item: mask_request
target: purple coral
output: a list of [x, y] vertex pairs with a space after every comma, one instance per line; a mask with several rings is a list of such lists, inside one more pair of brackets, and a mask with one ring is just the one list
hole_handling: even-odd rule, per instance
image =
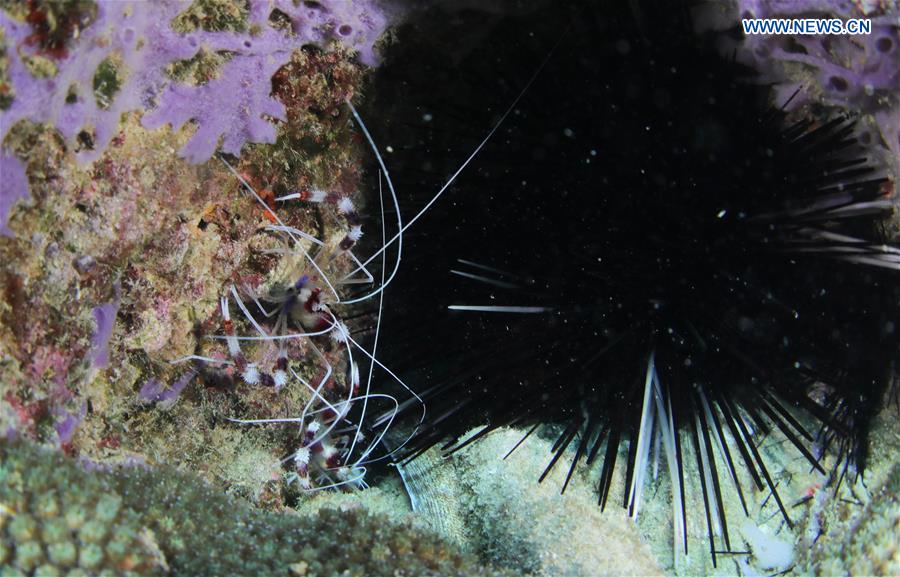
[[216, 150], [219, 138], [223, 137], [222, 149], [227, 153], [239, 155], [243, 144], [248, 141], [253, 142], [274, 143], [276, 135], [275, 127], [261, 115], [266, 115], [279, 120], [285, 120], [285, 111], [283, 105], [271, 97], [271, 76], [287, 61], [268, 57], [246, 56], [236, 56], [222, 68], [220, 77], [204, 85], [195, 87], [179, 84], [170, 85], [160, 98], [160, 105], [154, 110], [146, 114], [142, 120], [145, 127], [154, 128], [169, 122], [174, 129], [178, 129], [190, 120], [198, 121], [198, 128], [187, 144], [180, 150], [180, 155], [192, 163], [202, 163], [209, 159]]
[[57, 432], [60, 442], [64, 444], [70, 442], [79, 425], [83, 420], [86, 413], [86, 404], [81, 404], [77, 412], [72, 412], [62, 408], [57, 408], [54, 413], [57, 420], [54, 426]]
[[138, 393], [140, 400], [151, 403], [156, 402], [166, 403], [175, 401], [194, 376], [194, 372], [188, 372], [181, 376], [168, 390], [163, 382], [155, 378], [149, 379], [142, 387]]
[[[254, 66], [258, 72], [271, 71], [256, 82], [265, 85], [273, 72], [287, 61], [292, 51], [308, 43], [322, 43], [331, 38], [345, 39], [341, 30], [358, 30], [346, 39], [350, 46], [359, 49], [361, 59], [370, 64], [375, 62], [372, 44], [386, 27], [386, 18], [366, 3], [345, 1], [317, 3], [316, 18], [307, 18], [290, 2], [277, 2], [278, 7], [291, 15], [296, 35], [288, 35], [270, 26], [267, 19], [271, 10], [268, 0], [252, 1], [251, 24], [260, 30], [255, 36], [236, 33], [199, 31], [183, 34], [173, 31], [169, 24], [186, 5], [182, 2], [169, 0], [161, 2], [99, 2], [96, 20], [83, 33], [67, 57], [57, 62], [58, 74], [48, 79], [33, 78], [18, 53], [36, 50], [23, 42], [29, 33], [28, 26], [0, 11], [0, 22], [15, 49], [10, 50], [10, 76], [16, 95], [9, 110], [0, 113], [2, 139], [14, 123], [22, 119], [54, 124], [71, 145], [82, 130], [93, 128], [94, 149], [80, 152], [77, 157], [82, 163], [96, 159], [114, 136], [122, 113], [153, 106], [155, 98], [167, 83], [165, 67], [177, 61], [193, 58], [203, 46], [209, 50], [235, 52], [238, 70], [245, 71], [251, 68], [243, 59], [250, 58], [261, 61]], [[218, 97], [217, 104], [225, 104], [225, 113], [249, 104], [263, 106], [244, 110], [242, 116], [223, 122], [220, 110], [209, 110], [192, 118], [202, 125], [207, 121], [220, 126], [237, 121], [240, 131], [250, 138], [256, 130], [247, 126], [259, 123], [259, 115], [276, 103], [271, 97], [246, 99], [245, 91], [260, 93], [259, 88], [238, 82], [229, 87], [234, 90]], [[93, 95], [93, 78], [101, 63], [114, 54], [119, 56], [125, 68], [125, 79], [107, 108], [100, 108]], [[163, 108], [182, 98], [193, 98], [197, 89], [183, 86], [159, 104]], [[231, 142], [243, 141], [237, 134]]]
[[118, 301], [115, 300], [93, 308], [93, 314], [96, 325], [91, 341], [92, 345], [91, 355], [93, 367], [104, 368], [108, 366], [109, 360], [109, 342], [115, 322], [116, 315], [118, 310]]
[[28, 182], [24, 165], [14, 156], [10, 154], [4, 149], [0, 148], [0, 235], [13, 236], [7, 225], [9, 211], [15, 202], [20, 199], [28, 196]]
[[[360, 61], [371, 66], [378, 62], [374, 50], [374, 45], [387, 25], [387, 17], [369, 2], [353, 2], [349, 0], [325, 0], [317, 2], [295, 2], [291, 0], [274, 0], [274, 7], [287, 15], [291, 21], [294, 34], [317, 44], [323, 44], [332, 39], [336, 39], [359, 52]], [[258, 18], [259, 12], [254, 16]]]
[[[93, 129], [94, 149], [79, 152], [76, 156], [79, 162], [90, 162], [100, 155], [117, 131], [121, 114], [140, 108], [146, 99], [153, 96], [165, 81], [164, 67], [172, 62], [193, 56], [198, 49], [190, 45], [191, 38], [174, 33], [166, 24], [178, 13], [179, 5], [171, 2], [156, 4], [120, 2], [98, 2], [96, 21], [85, 30], [66, 58], [56, 61], [57, 73], [49, 78], [35, 78], [26, 67], [22, 55], [33, 56], [38, 48], [28, 46], [24, 41], [30, 32], [28, 24], [16, 21], [0, 10], [0, 22], [10, 43], [9, 74], [16, 95], [9, 109], [0, 113], [0, 139], [4, 138], [13, 124], [23, 119], [55, 126], [71, 146], [75, 147], [77, 135], [83, 130]], [[99, 107], [93, 93], [93, 78], [101, 63], [116, 53], [127, 68], [128, 76], [106, 109]]]
[[[92, 131], [93, 148], [75, 153], [78, 162], [91, 162], [100, 156], [117, 132], [122, 114], [132, 111], [157, 109], [143, 119], [148, 127], [170, 122], [178, 128], [190, 119], [199, 125], [196, 135], [180, 153], [192, 163], [201, 163], [212, 157], [221, 135], [226, 152], [238, 153], [245, 142], [274, 142], [275, 130], [267, 118], [284, 119], [284, 107], [271, 96], [271, 77], [301, 45], [337, 40], [358, 51], [365, 64], [375, 64], [374, 44], [387, 25], [387, 19], [371, 0], [330, 0], [296, 5], [290, 0], [250, 0], [250, 33], [196, 31], [184, 34], [173, 31], [170, 23], [187, 5], [179, 0], [164, 0], [156, 2], [98, 1], [95, 21], [74, 41], [67, 56], [55, 62], [57, 71], [51, 78], [37, 78], [28, 71], [23, 57], [33, 56], [38, 49], [24, 42], [30, 33], [28, 25], [0, 10], [0, 23], [9, 47], [9, 76], [15, 95], [9, 110], [0, 111], [0, 143], [18, 120], [54, 125], [74, 150], [80, 132]], [[170, 83], [165, 71], [171, 63], [195, 57], [202, 48], [233, 53], [232, 61], [224, 67], [220, 78], [204, 86], [193, 87]], [[99, 66], [114, 55], [122, 68], [122, 84], [104, 109], [94, 97], [93, 80]], [[0, 217], [4, 217], [13, 201], [27, 195], [27, 184], [4, 155], [4, 182], [0, 204]], [[271, 26], [269, 17], [275, 7], [287, 15], [292, 23], [292, 34]]]
[[[250, 23], [263, 31], [256, 36], [246, 39], [223, 33], [201, 33], [202, 37], [216, 49], [234, 52], [234, 58], [221, 69], [220, 77], [202, 86], [172, 85], [161, 95], [158, 107], [143, 117], [145, 127], [154, 128], [169, 122], [176, 130], [192, 119], [198, 123], [198, 130], [179, 154], [193, 163], [203, 163], [216, 151], [219, 137], [223, 137], [222, 150], [237, 155], [245, 142], [274, 143], [276, 135], [274, 127], [263, 115], [279, 120], [285, 120], [284, 106], [271, 96], [271, 76], [288, 61], [293, 50], [307, 43], [323, 44], [332, 39], [338, 39], [347, 45], [358, 50], [362, 62], [371, 65], [375, 64], [374, 44], [387, 25], [387, 19], [381, 12], [363, 2], [342, 0], [295, 4], [292, 0], [274, 0], [274, 7], [264, 0], [251, 2]], [[286, 14], [292, 22], [293, 38], [269, 26], [268, 19], [273, 7]]]

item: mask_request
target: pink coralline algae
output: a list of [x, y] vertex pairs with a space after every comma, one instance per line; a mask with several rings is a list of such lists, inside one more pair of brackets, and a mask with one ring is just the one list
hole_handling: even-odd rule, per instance
[[[85, 28], [63, 57], [55, 61], [56, 73], [48, 78], [37, 78], [27, 68], [26, 59], [37, 54], [40, 49], [27, 43], [31, 28], [0, 9], [0, 22], [8, 47], [10, 83], [15, 96], [9, 109], [0, 111], [0, 142], [21, 119], [56, 127], [81, 164], [96, 160], [118, 132], [122, 115], [131, 111], [151, 111], [143, 119], [144, 126], [155, 127], [170, 122], [176, 129], [191, 120], [197, 124], [197, 133], [179, 153], [192, 163], [203, 163], [213, 155], [221, 136], [224, 151], [237, 154], [245, 142], [273, 143], [277, 134], [271, 120], [285, 120], [284, 106], [271, 96], [271, 75], [289, 60], [293, 51], [308, 43], [322, 45], [334, 39], [359, 52], [360, 61], [371, 66], [375, 63], [374, 43], [387, 26], [387, 19], [370, 0], [331, 0], [295, 5], [291, 0], [250, 0], [249, 32], [209, 31], [178, 32], [172, 29], [172, 20], [190, 4], [174, 0], [156, 2], [99, 1], [95, 20]], [[169, 65], [196, 57], [202, 48], [210, 52], [226, 52], [232, 56], [217, 78], [202, 86], [190, 86], [172, 81], [166, 71]], [[4, 154], [0, 221], [5, 227], [7, 213], [12, 202], [28, 193], [20, 168]], [[111, 59], [119, 64], [121, 85], [102, 106], [94, 94], [94, 80], [100, 66]], [[272, 25], [269, 18], [276, 8], [291, 21], [291, 32]], [[87, 133], [92, 146], [80, 150], [79, 135]]]

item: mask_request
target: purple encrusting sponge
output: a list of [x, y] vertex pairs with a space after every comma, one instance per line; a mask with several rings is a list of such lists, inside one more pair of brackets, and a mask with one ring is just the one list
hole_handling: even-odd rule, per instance
[[[779, 99], [783, 103], [800, 87], [792, 103], [795, 107], [815, 97], [826, 105], [837, 106], [871, 116], [884, 144], [888, 148], [894, 169], [900, 173], [900, 15], [890, 3], [879, 0], [865, 2], [850, 0], [738, 0], [740, 18], [812, 18], [869, 19], [872, 33], [855, 35], [762, 35], [746, 36], [737, 57], [751, 65], [775, 83]], [[799, 64], [814, 77], [819, 90], [811, 90], [796, 80], [797, 74], [788, 74], [794, 82], [784, 82], [782, 75], [785, 64]]]
[[[138, 110], [147, 111], [141, 122], [150, 129], [168, 123], [176, 130], [189, 121], [197, 123], [197, 131], [179, 153], [191, 163], [203, 163], [213, 155], [221, 138], [223, 151], [238, 155], [245, 142], [274, 143], [277, 132], [270, 119], [285, 120], [284, 106], [271, 96], [271, 76], [290, 59], [291, 53], [305, 44], [324, 45], [334, 39], [357, 51], [362, 62], [373, 66], [377, 61], [373, 45], [388, 25], [388, 17], [370, 0], [324, 0], [296, 5], [290, 0], [250, 0], [249, 32], [175, 32], [170, 23], [189, 4], [175, 0], [153, 2], [100, 0], [95, 19], [72, 44], [64, 58], [54, 61], [58, 72], [50, 78], [36, 78], [27, 68], [22, 56], [34, 55], [37, 49], [24, 41], [33, 32], [28, 24], [16, 20], [0, 9], [0, 26], [4, 33], [9, 63], [8, 73], [14, 96], [10, 108], [0, 111], [0, 142], [4, 139], [12, 126], [22, 119], [54, 126], [73, 150], [82, 130], [92, 134], [93, 147], [74, 154], [79, 164], [94, 161], [101, 155], [119, 129], [122, 113]], [[202, 47], [210, 51], [227, 51], [233, 55], [218, 77], [199, 87], [171, 81], [165, 70], [170, 64], [195, 57]], [[0, 233], [6, 234], [7, 213], [15, 201], [28, 195], [22, 162], [4, 150], [2, 160], [3, 186], [0, 190]], [[94, 95], [93, 80], [100, 64], [115, 54], [124, 71], [122, 84], [105, 108], [99, 105]], [[272, 26], [268, 18], [275, 8], [287, 16], [291, 23], [291, 33]]]

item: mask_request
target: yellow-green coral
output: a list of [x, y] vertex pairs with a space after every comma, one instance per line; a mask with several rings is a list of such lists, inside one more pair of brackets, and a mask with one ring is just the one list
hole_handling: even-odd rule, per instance
[[60, 455], [20, 443], [1, 442], [0, 451], [0, 500], [4, 513], [0, 522], [0, 565], [8, 566], [10, 574], [41, 575], [65, 574], [71, 569], [89, 574], [196, 576], [252, 575], [257, 577], [294, 575], [325, 576], [498, 575], [433, 537], [407, 525], [397, 525], [359, 509], [350, 511], [324, 510], [313, 516], [264, 513], [183, 474], [137, 466], [106, 471], [92, 470]]
[[77, 470], [74, 464], [25, 446], [4, 444], [0, 450], [4, 460], [0, 470], [0, 497], [4, 510], [3, 542], [0, 563], [13, 567], [27, 575], [45, 575], [50, 567], [60, 572], [77, 567], [89, 572], [109, 569], [129, 575], [162, 575], [165, 564], [158, 554], [150, 534], [135, 511], [123, 505], [123, 498], [115, 493], [102, 491], [103, 484], [86, 472]]

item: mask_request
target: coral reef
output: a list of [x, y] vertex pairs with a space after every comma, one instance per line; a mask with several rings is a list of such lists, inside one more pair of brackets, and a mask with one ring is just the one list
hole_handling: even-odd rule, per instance
[[851, 466], [841, 477], [841, 485], [833, 482], [817, 491], [809, 501], [809, 505], [798, 531], [800, 542], [796, 573], [801, 575], [832, 576], [871, 575], [895, 575], [900, 573], [900, 547], [896, 538], [900, 527], [900, 466], [896, 460], [900, 447], [900, 422], [897, 418], [896, 397], [885, 399], [885, 408], [873, 424], [872, 437], [872, 453], [864, 476], [858, 476]]
[[[568, 451], [556, 468], [539, 484], [536, 480], [553, 445], [553, 434], [538, 439], [536, 433], [504, 459], [526, 432], [512, 429], [500, 429], [448, 458], [435, 448], [399, 468], [415, 512], [438, 534], [489, 563], [537, 575], [616, 575], [620, 574], [717, 575], [804, 574], [804, 556], [810, 549], [794, 547], [806, 530], [800, 525], [791, 530], [783, 521], [771, 496], [764, 492], [745, 492], [749, 516], [730, 481], [721, 478], [732, 548], [746, 553], [718, 556], [717, 564], [712, 564], [702, 507], [690, 505], [687, 517], [689, 553], [674, 545], [673, 501], [664, 497], [671, 491], [667, 474], [652, 475], [644, 489], [645, 497], [636, 521], [621, 506], [625, 497], [624, 468], [616, 468], [607, 508], [602, 511], [597, 502], [596, 488], [600, 481], [600, 471], [576, 471], [570, 478], [564, 494], [559, 494], [575, 451]], [[792, 516], [806, 519], [811, 495], [826, 495], [828, 491], [817, 489], [827, 480], [819, 473], [811, 470], [780, 440], [772, 438], [760, 443], [759, 450], [765, 453]], [[687, 503], [699, 504], [703, 499], [699, 476], [703, 473], [690, 461], [685, 468]], [[753, 485], [747, 472], [739, 472], [744, 487]], [[628, 449], [621, 449], [618, 457], [624, 461]], [[884, 465], [875, 454], [877, 471]], [[596, 543], [615, 544], [598, 549]]]
[[[900, 465], [895, 464], [884, 483], [864, 498], [868, 502], [864, 504], [858, 500], [865, 492], [861, 487], [857, 495], [838, 498], [826, 497], [813, 513], [815, 521], [807, 526], [818, 530], [808, 534], [809, 548], [805, 550], [802, 574], [821, 576], [890, 575], [900, 574], [900, 543], [896, 540], [900, 526]], [[823, 494], [827, 495], [829, 491], [823, 489]]]
[[851, 576], [856, 575], [900, 575], [900, 543], [896, 540], [900, 526], [900, 465], [894, 465], [885, 484], [877, 489], [863, 511], [855, 519], [847, 531], [842, 533], [844, 538], [835, 537], [815, 548], [810, 560], [815, 575]]
[[33, 575], [43, 577], [55, 575], [204, 575], [209, 577], [235, 575], [355, 576], [452, 575], [484, 576], [501, 574], [483, 567], [430, 534], [372, 515], [361, 509], [346, 511], [327, 509], [311, 516], [264, 513], [180, 473], [137, 467], [106, 470], [88, 467], [56, 454], [19, 443], [0, 442], [0, 536], [0, 563], [6, 566], [2, 575]]
[[593, 486], [578, 474], [572, 478], [564, 495], [559, 494], [567, 472], [561, 466], [538, 485], [534, 463], [541, 463], [550, 452], [550, 442], [535, 439], [523, 444], [505, 460], [500, 458], [521, 439], [522, 432], [510, 429], [502, 429], [447, 459], [442, 459], [437, 450], [405, 466], [404, 477], [416, 508], [437, 531], [493, 564], [536, 575], [660, 575], [663, 571], [635, 526], [620, 508], [600, 512]]
[[[236, 27], [250, 29], [251, 34], [198, 29], [188, 32], [175, 31], [170, 24], [186, 6], [180, 2], [99, 2], [94, 20], [53, 64], [55, 73], [46, 78], [36, 78], [27, 67], [25, 58], [36, 56], [38, 48], [27, 46], [31, 27], [0, 11], [0, 21], [8, 41], [15, 49], [7, 51], [10, 83], [15, 96], [10, 107], [2, 112], [2, 140], [13, 125], [22, 119], [55, 125], [72, 148], [89, 139], [90, 145], [76, 154], [81, 162], [96, 160], [116, 134], [122, 113], [155, 107], [155, 113], [144, 117], [144, 124], [151, 128], [170, 121], [176, 129], [189, 120], [195, 120], [200, 128], [180, 153], [193, 162], [207, 161], [216, 148], [218, 137], [224, 135], [223, 151], [238, 155], [244, 142], [274, 142], [276, 129], [263, 116], [284, 121], [284, 106], [271, 96], [267, 79], [289, 59], [292, 51], [308, 43], [323, 44], [336, 37], [349, 47], [361, 49], [360, 57], [367, 65], [375, 62], [373, 43], [386, 27], [386, 18], [361, 2], [327, 2], [296, 6], [290, 1], [277, 3], [275, 9], [293, 19], [290, 33], [272, 25], [269, 20], [273, 10], [268, 1], [253, 1], [244, 23]], [[231, 58], [217, 77], [204, 86], [189, 86], [166, 79], [165, 71], [169, 65], [196, 57], [201, 50], [231, 53]], [[112, 68], [116, 89], [101, 99], [94, 96], [98, 74]]]
[[[185, 138], [164, 130], [148, 133], [132, 117], [117, 146], [110, 149], [101, 165], [85, 171], [65, 162], [56, 140], [41, 131], [33, 139], [32, 155], [57, 154], [62, 167], [57, 173], [50, 162], [42, 167], [49, 180], [36, 188], [40, 195], [32, 205], [19, 208], [12, 227], [30, 232], [0, 244], [6, 265], [2, 273], [4, 291], [2, 339], [5, 348], [2, 368], [3, 426], [54, 443], [58, 409], [78, 414], [82, 405], [88, 406], [84, 424], [72, 440], [72, 450], [100, 458], [141, 454], [151, 461], [174, 459], [204, 472], [218, 461], [210, 459], [221, 449], [210, 436], [210, 428], [238, 428], [222, 420], [226, 416], [268, 417], [289, 414], [305, 394], [293, 389], [276, 396], [272, 391], [245, 387], [235, 391], [216, 386], [189, 388], [184, 367], [170, 367], [169, 361], [193, 353], [218, 326], [218, 300], [223, 284], [266, 274], [272, 261], [260, 257], [262, 249], [278, 245], [260, 229], [268, 222], [227, 172], [208, 168], [189, 169], [171, 153]], [[318, 227], [316, 210], [284, 211], [283, 219], [300, 228]], [[162, 398], [141, 398], [140, 391], [152, 381], [165, 384], [155, 393]], [[354, 153], [344, 148], [332, 162], [354, 164]], [[119, 304], [114, 317], [110, 303]], [[169, 401], [155, 405], [146, 401]]]
[[[387, 22], [372, 2], [319, 2], [317, 25], [298, 31], [288, 18], [311, 7], [287, 2], [278, 10], [268, 1], [201, 0], [187, 2], [15, 3], [0, 3], [2, 125], [0, 223], [0, 428], [100, 461], [168, 462], [192, 470], [229, 491], [275, 509], [285, 505], [278, 462], [296, 443], [296, 430], [286, 427], [247, 428], [226, 419], [296, 417], [311, 395], [299, 384], [280, 391], [225, 379], [221, 373], [169, 362], [196, 353], [222, 354], [223, 347], [207, 338], [221, 327], [220, 298], [227, 286], [273, 286], [291, 276], [290, 260], [266, 252], [285, 248], [266, 227], [275, 213], [285, 224], [337, 242], [346, 234], [344, 219], [335, 205], [294, 202], [262, 210], [219, 160], [193, 165], [177, 155], [183, 150], [192, 162], [210, 158], [222, 137], [225, 149], [243, 155], [229, 161], [267, 196], [314, 188], [357, 199], [361, 172], [360, 149], [345, 100], [356, 97], [367, 69], [360, 61], [374, 62], [372, 44]], [[293, 344], [298, 374], [316, 373], [302, 346]], [[62, 23], [79, 35], [33, 28], [36, 9], [44, 22]], [[238, 79], [228, 71], [235, 67], [269, 76]], [[354, 34], [340, 34], [343, 18], [353, 18]], [[203, 94], [215, 99], [215, 105], [196, 106]]]
[[[170, 361], [194, 355], [226, 361], [232, 358], [222, 340], [221, 298], [232, 285], [268, 295], [297, 280], [300, 261], [267, 226], [275, 219], [339, 247], [358, 227], [364, 207], [360, 142], [346, 103], [357, 98], [388, 19], [376, 0], [210, 0], [149, 2], [0, 0], [0, 414], [0, 512], [0, 576], [109, 575], [496, 575], [472, 558], [540, 575], [711, 573], [702, 521], [691, 518], [692, 557], [672, 562], [671, 502], [650, 498], [636, 525], [617, 507], [596, 507], [596, 478], [578, 471], [560, 496], [566, 467], [558, 467], [539, 485], [534, 462], [545, 462], [552, 443], [536, 438], [500, 461], [522, 432], [505, 429], [447, 460], [433, 451], [401, 469], [415, 509], [444, 539], [438, 539], [407, 518], [408, 505], [396, 479], [384, 477], [366, 492], [320, 492], [302, 496], [286, 483], [285, 459], [307, 436], [294, 425], [244, 426], [228, 419], [293, 419], [310, 405], [311, 393], [296, 382], [276, 387], [255, 386], [232, 367]], [[827, 537], [810, 543], [797, 565], [812, 573], [896, 572], [897, 468], [869, 479], [875, 495], [862, 506], [817, 493], [807, 527], [828, 529]], [[807, 46], [805, 61], [796, 52], [772, 53], [760, 64], [815, 78], [822, 91], [805, 94], [806, 100], [857, 107], [888, 131], [896, 127], [896, 81], [885, 58], [896, 56], [898, 46], [880, 40], [897, 32], [880, 6], [879, 33], [853, 53], [849, 44]], [[352, 367], [341, 346], [324, 335], [322, 349], [337, 370], [329, 382], [306, 341], [287, 344], [293, 370], [312, 382], [352, 391]], [[760, 450], [776, 454], [783, 494], [797, 503], [816, 479], [800, 460], [785, 464], [779, 445], [767, 442]], [[795, 534], [768, 520], [776, 507], [764, 501], [752, 518], [768, 536], [791, 541]], [[262, 209], [215, 156], [220, 150], [269, 206]], [[277, 367], [270, 345], [243, 344], [246, 357]], [[817, 11], [816, 2], [773, 3], [758, 10]], [[765, 538], [739, 570], [749, 572], [763, 568]], [[253, 333], [251, 317], [235, 314], [236, 333]], [[824, 76], [839, 64], [852, 91]], [[617, 470], [611, 500], [622, 502], [623, 470]], [[337, 444], [320, 443], [322, 469]], [[734, 494], [725, 502], [733, 519], [740, 515]], [[894, 457], [873, 455], [877, 472]], [[646, 489], [670, 494], [663, 478]], [[722, 562], [718, 573], [734, 573], [737, 565]], [[292, 195], [300, 201], [275, 204], [275, 197]], [[26, 438], [63, 451], [37, 449]]]

